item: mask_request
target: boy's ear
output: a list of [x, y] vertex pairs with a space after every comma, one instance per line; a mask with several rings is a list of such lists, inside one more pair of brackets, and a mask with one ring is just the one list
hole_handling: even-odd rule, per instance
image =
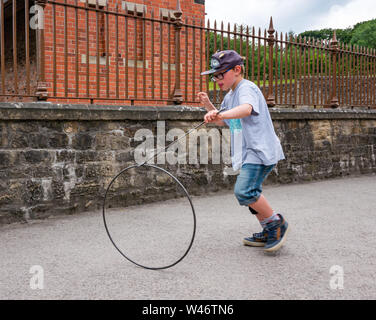
[[242, 72], [241, 66], [239, 65], [238, 65], [234, 67], [234, 71], [237, 73], [241, 74]]

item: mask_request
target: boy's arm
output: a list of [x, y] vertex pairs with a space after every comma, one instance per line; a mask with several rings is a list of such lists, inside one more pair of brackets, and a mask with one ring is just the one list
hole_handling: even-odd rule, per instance
[[199, 92], [197, 95], [200, 101], [205, 108], [208, 112], [212, 110], [216, 110], [215, 106], [212, 104], [206, 92]]
[[[200, 101], [208, 112], [213, 111], [213, 110], [218, 111], [215, 107], [211, 102], [206, 92], [199, 92], [198, 95], [198, 97]], [[223, 121], [221, 120], [214, 120], [213, 123], [220, 126], [224, 126], [227, 124]]]
[[238, 119], [246, 117], [251, 115], [252, 111], [252, 105], [248, 104], [243, 104], [229, 110], [223, 112], [217, 115], [217, 119], [221, 120], [228, 119]]

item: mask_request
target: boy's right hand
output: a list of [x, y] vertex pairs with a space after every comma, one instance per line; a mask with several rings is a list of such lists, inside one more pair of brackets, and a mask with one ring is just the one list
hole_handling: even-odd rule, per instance
[[218, 110], [212, 110], [208, 112], [204, 117], [205, 122], [207, 123], [214, 122], [219, 120], [223, 120], [221, 119], [219, 119], [219, 114]]
[[197, 95], [198, 98], [201, 103], [205, 106], [209, 106], [211, 103], [209, 98], [206, 92], [199, 92]]

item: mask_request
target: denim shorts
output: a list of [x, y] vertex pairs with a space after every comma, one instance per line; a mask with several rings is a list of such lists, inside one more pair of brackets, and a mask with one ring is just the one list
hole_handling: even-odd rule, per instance
[[274, 168], [275, 164], [267, 166], [260, 164], [244, 163], [237, 178], [234, 190], [235, 195], [240, 205], [247, 206], [257, 201], [261, 195], [262, 189], [262, 184], [268, 175], [272, 170]]

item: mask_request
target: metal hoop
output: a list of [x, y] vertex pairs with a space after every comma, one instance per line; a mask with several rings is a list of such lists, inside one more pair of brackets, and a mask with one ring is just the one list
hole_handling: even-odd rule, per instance
[[[171, 267], [175, 265], [184, 259], [190, 250], [192, 246], [195, 237], [196, 229], [196, 216], [193, 204], [189, 194], [183, 185], [176, 177], [166, 170], [160, 167], [150, 164], [144, 163], [140, 165], [133, 165], [128, 167], [124, 169], [113, 178], [110, 183], [106, 190], [103, 202], [103, 219], [105, 228], [108, 236], [110, 240], [114, 246], [124, 258], [138, 266], [146, 269], [153, 270], [157, 270], [166, 269]], [[129, 258], [118, 248], [116, 244], [112, 238], [110, 233], [106, 222], [105, 211], [105, 206], [106, 202], [107, 194], [110, 188], [113, 183], [121, 174], [130, 169], [136, 167], [142, 167], [140, 166], [150, 167], [154, 168], [163, 172], [170, 176], [182, 189], [184, 191], [185, 195], [188, 199], [191, 206], [194, 224], [193, 231], [190, 243], [187, 249], [183, 255], [178, 260], [171, 264], [166, 266], [158, 267], [151, 267], [145, 266], [136, 262]]]

